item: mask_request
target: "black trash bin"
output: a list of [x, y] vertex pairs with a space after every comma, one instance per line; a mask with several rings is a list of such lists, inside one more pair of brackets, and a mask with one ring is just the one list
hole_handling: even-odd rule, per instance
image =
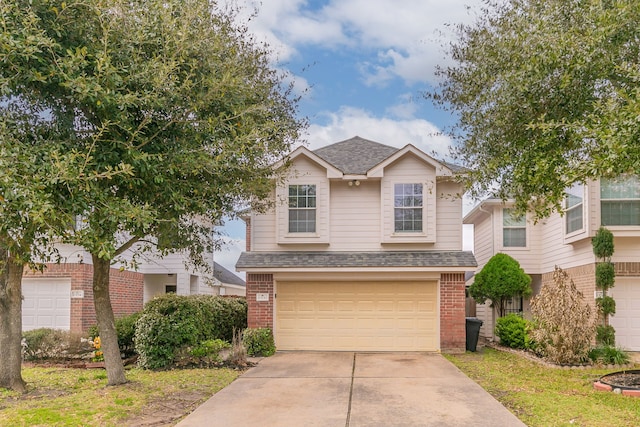
[[479, 319], [471, 317], [466, 317], [466, 350], [469, 351], [475, 352], [476, 350], [480, 329], [483, 323], [483, 321]]

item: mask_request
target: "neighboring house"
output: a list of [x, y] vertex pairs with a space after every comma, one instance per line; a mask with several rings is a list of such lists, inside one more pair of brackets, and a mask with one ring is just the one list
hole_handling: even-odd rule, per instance
[[278, 184], [273, 194], [274, 208], [265, 214], [252, 213], [247, 220], [247, 251], [240, 255], [236, 268], [247, 273], [248, 326], [273, 328], [277, 347], [282, 350], [430, 351], [465, 351], [465, 271], [475, 270], [476, 262], [472, 253], [462, 251], [462, 216], [461, 187], [453, 178], [460, 168], [437, 161], [412, 145], [399, 149], [357, 137], [312, 151], [301, 146], [290, 155], [291, 169], [285, 181]]
[[[610, 318], [610, 323], [616, 330], [616, 344], [629, 350], [640, 351], [640, 181], [635, 177], [614, 180], [607, 179], [576, 185], [567, 191], [563, 215], [556, 213], [535, 224], [529, 215], [525, 218], [517, 218], [512, 215], [511, 203], [495, 199], [486, 199], [464, 217], [464, 224], [474, 224], [474, 247], [479, 271], [495, 253], [502, 252], [510, 255], [519, 261], [523, 269], [531, 276], [534, 295], [538, 293], [542, 285], [552, 283], [553, 272], [556, 264], [567, 272], [587, 301], [595, 310], [595, 257], [592, 250], [591, 239], [602, 224], [614, 234], [615, 253], [612, 260], [615, 264], [616, 277], [615, 286], [610, 292], [617, 302], [616, 314]], [[496, 315], [488, 305], [477, 305], [477, 316], [484, 321], [480, 335], [492, 338]], [[529, 301], [514, 297], [510, 305], [511, 311], [522, 311], [525, 317], [529, 316]]]
[[[61, 262], [47, 264], [43, 272], [25, 271], [22, 284], [23, 298], [23, 331], [44, 327], [68, 330], [81, 333], [96, 323], [92, 286], [93, 270], [90, 254], [80, 247], [69, 245], [57, 245]], [[229, 271], [214, 262], [213, 276], [187, 268], [183, 254], [175, 253], [164, 257], [148, 255], [141, 259], [136, 271], [127, 270], [123, 266], [115, 265], [110, 271], [110, 291], [112, 307], [116, 318], [141, 310], [144, 304], [155, 296], [171, 292], [183, 295], [198, 294], [244, 295], [244, 283], [241, 278], [234, 279]]]

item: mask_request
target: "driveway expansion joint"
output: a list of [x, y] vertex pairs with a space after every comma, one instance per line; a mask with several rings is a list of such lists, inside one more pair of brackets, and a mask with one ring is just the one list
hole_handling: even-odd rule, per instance
[[349, 393], [348, 409], [347, 414], [345, 427], [349, 427], [350, 424], [351, 412], [353, 393], [353, 389], [355, 373], [356, 359], [356, 353], [353, 354], [352, 370], [351, 377], [351, 381]]

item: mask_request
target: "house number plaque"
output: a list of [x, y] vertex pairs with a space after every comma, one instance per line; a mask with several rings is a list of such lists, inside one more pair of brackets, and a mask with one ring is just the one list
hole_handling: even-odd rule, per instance
[[260, 302], [264, 302], [269, 301], [269, 294], [267, 293], [256, 293], [256, 301]]

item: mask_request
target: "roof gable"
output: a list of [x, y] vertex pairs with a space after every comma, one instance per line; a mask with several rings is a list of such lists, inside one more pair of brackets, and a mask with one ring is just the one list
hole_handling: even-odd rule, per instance
[[436, 169], [436, 176], [451, 176], [452, 172], [451, 169], [441, 162], [436, 160], [411, 144], [408, 144], [377, 164], [367, 172], [367, 177], [382, 177], [384, 174], [384, 169], [399, 159], [410, 153], [415, 156], [425, 163]]

